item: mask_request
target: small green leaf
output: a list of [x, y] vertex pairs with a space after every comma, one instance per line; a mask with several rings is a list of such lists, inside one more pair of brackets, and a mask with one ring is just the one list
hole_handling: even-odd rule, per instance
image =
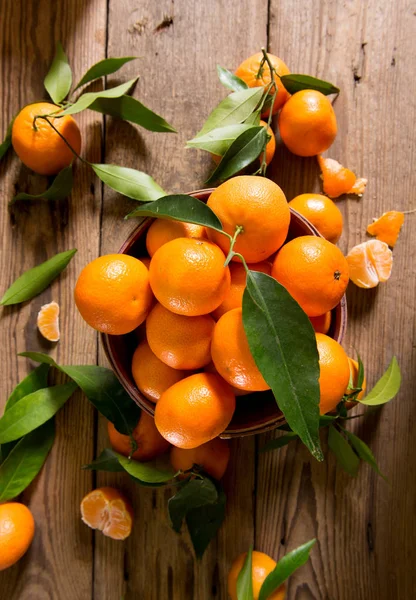
[[48, 73], [44, 80], [44, 87], [55, 104], [58, 104], [64, 100], [69, 92], [72, 82], [72, 74], [67, 57], [60, 42], [58, 42], [54, 58]]
[[294, 572], [308, 561], [310, 552], [316, 541], [314, 538], [308, 542], [290, 552], [280, 559], [275, 568], [265, 579], [262, 585], [259, 596], [259, 600], [267, 600]]
[[75, 92], [78, 88], [99, 78], [107, 76], [112, 74], [119, 70], [125, 64], [140, 57], [129, 56], [129, 57], [106, 58], [94, 64], [83, 76], [74, 89]]
[[202, 128], [197, 135], [203, 135], [214, 129], [230, 125], [242, 123], [253, 111], [262, 98], [263, 88], [251, 88], [232, 93], [221, 102], [211, 113]]
[[115, 98], [98, 98], [88, 107], [92, 110], [117, 118], [134, 123], [152, 132], [176, 132], [175, 128], [172, 126], [162, 117], [131, 96], [125, 95]]
[[108, 448], [103, 450], [97, 459], [88, 464], [82, 466], [83, 471], [84, 470], [102, 471], [109, 472], [123, 472], [124, 469], [119, 462], [117, 457], [113, 450]]
[[253, 586], [252, 559], [252, 549], [251, 545], [248, 551], [242, 568], [238, 575], [236, 584], [237, 590], [237, 600], [253, 600], [254, 597]]
[[250, 116], [245, 119], [244, 123], [247, 124], [255, 126], [259, 126], [261, 118], [261, 111], [259, 110], [255, 110]]
[[356, 387], [360, 389], [362, 389], [364, 380], [364, 374], [365, 376], [364, 370], [364, 366], [360, 356], [357, 351], [358, 372], [357, 379], [357, 383]]
[[278, 437], [274, 439], [269, 440], [260, 450], [260, 452], [265, 452], [273, 450], [278, 449], [287, 445], [291, 442], [299, 439], [298, 435], [292, 432]]
[[70, 105], [58, 114], [61, 116], [76, 114], [88, 108], [99, 98], [116, 98], [128, 93], [128, 92], [136, 82], [138, 78], [136, 78], [112, 88], [96, 92], [85, 93], [81, 95], [75, 103]]
[[347, 473], [354, 477], [357, 475], [359, 467], [360, 461], [359, 459], [348, 442], [338, 430], [332, 425], [329, 427], [328, 442], [329, 448], [331, 449], [340, 465]]
[[[248, 271], [246, 288], [243, 297], [243, 323], [252, 355], [264, 378], [273, 391], [277, 402], [293, 432], [297, 434], [317, 460], [323, 460], [319, 437], [319, 360], [314, 331], [308, 317], [284, 287], [271, 277], [263, 273]], [[293, 343], [293, 331], [296, 331], [296, 344]]]
[[35, 195], [24, 193], [17, 194], [12, 200], [12, 202], [20, 200], [38, 200], [36, 199], [53, 200], [58, 201], [67, 198], [71, 193], [73, 185], [73, 181], [72, 164], [59, 172], [48, 189], [43, 193]]
[[91, 164], [91, 166], [98, 177], [107, 185], [116, 191], [130, 198], [140, 201], [150, 201], [158, 199], [166, 194], [164, 190], [154, 181], [152, 177], [143, 172], [128, 168], [115, 165], [99, 164]]
[[17, 304], [31, 299], [42, 292], [67, 266], [77, 251], [75, 248], [58, 254], [47, 261], [23, 273], [7, 290], [0, 301], [0, 304], [7, 305]]
[[216, 487], [210, 479], [206, 478], [200, 479], [192, 479], [186, 482], [168, 501], [168, 510], [173, 529], [179, 533], [181, 529], [182, 523], [188, 512], [192, 509], [208, 504], [215, 503], [218, 499], [218, 495]]
[[51, 419], [38, 428], [24, 436], [21, 440], [17, 442], [0, 466], [0, 502], [4, 502], [12, 499], [19, 495], [29, 485], [39, 472], [42, 467], [51, 448], [54, 440], [55, 431], [53, 419]]
[[251, 125], [242, 123], [243, 124], [231, 125], [214, 129], [204, 135], [195, 137], [187, 142], [186, 146], [189, 147], [201, 149], [221, 157], [227, 151], [230, 146], [239, 135], [252, 127]]
[[216, 535], [225, 517], [226, 496], [224, 492], [217, 482], [218, 501], [211, 504], [207, 504], [191, 509], [187, 514], [185, 518], [187, 526], [196, 556], [201, 559], [210, 542]]
[[83, 469], [101, 471], [117, 472], [124, 471], [131, 475], [137, 483], [146, 485], [149, 484], [156, 486], [160, 484], [164, 484], [172, 480], [176, 474], [165, 457], [161, 457], [152, 461], [142, 462], [130, 459], [117, 453], [110, 449], [105, 449], [97, 459], [91, 463], [82, 467]]
[[374, 406], [386, 403], [395, 397], [399, 391], [401, 383], [401, 372], [396, 357], [393, 358], [387, 370], [363, 400], [359, 400], [360, 403], [367, 405]]
[[307, 89], [310, 90], [316, 90], [325, 95], [335, 94], [340, 92], [340, 89], [334, 85], [328, 82], [308, 75], [298, 74], [288, 74], [280, 77], [280, 79], [286, 89], [290, 94], [294, 94], [299, 91]]
[[267, 141], [267, 130], [262, 126], [257, 127], [251, 127], [239, 135], [230, 146], [224, 155], [221, 161], [205, 184], [210, 185], [216, 181], [223, 181], [231, 177], [256, 160], [264, 149]]
[[213, 211], [203, 202], [191, 196], [178, 194], [167, 196], [140, 206], [125, 217], [127, 218], [147, 216], [157, 218], [165, 218], [173, 220], [177, 220], [202, 225], [213, 229], [222, 233], [222, 225], [220, 221]]
[[6, 135], [3, 141], [0, 145], [0, 162], [11, 146], [12, 144], [12, 130], [14, 119], [13, 119], [9, 125], [6, 131]]
[[17, 403], [0, 418], [0, 442], [1, 444], [19, 439], [42, 425], [54, 416], [57, 412], [73, 394], [77, 387], [75, 383], [69, 383], [41, 389], [26, 396]]
[[362, 460], [366, 462], [373, 468], [375, 472], [385, 479], [385, 476], [381, 472], [378, 466], [375, 458], [370, 448], [357, 436], [347, 430], [343, 429], [343, 431], [348, 438], [352, 446], [355, 450], [358, 455]]
[[245, 81], [240, 78], [227, 69], [217, 65], [217, 71], [220, 82], [227, 88], [233, 91], [239, 91], [244, 90], [249, 88]]

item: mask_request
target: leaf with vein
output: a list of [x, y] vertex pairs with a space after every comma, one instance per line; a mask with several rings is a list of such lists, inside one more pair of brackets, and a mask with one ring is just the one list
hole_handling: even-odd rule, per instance
[[88, 70], [83, 76], [74, 89], [75, 92], [78, 88], [99, 78], [107, 76], [112, 74], [119, 70], [125, 64], [140, 57], [128, 56], [130, 57], [124, 57], [106, 58], [96, 63], [91, 67]]
[[401, 383], [401, 372], [396, 357], [394, 356], [387, 370], [367, 395], [361, 400], [359, 400], [360, 403], [371, 406], [375, 406], [387, 403], [396, 396], [400, 389]]
[[59, 116], [76, 114], [88, 108], [99, 98], [116, 98], [128, 93], [138, 79], [137, 77], [113, 88], [103, 90], [98, 92], [91, 92], [82, 94], [75, 103], [70, 105], [58, 114]]
[[88, 107], [92, 110], [136, 124], [152, 132], [161, 132], [176, 133], [175, 128], [168, 123], [164, 118], [153, 111], [133, 97], [125, 95], [115, 98], [98, 98]]
[[11, 202], [22, 200], [38, 200], [36, 199], [53, 200], [58, 201], [67, 198], [71, 193], [73, 185], [73, 179], [72, 164], [59, 172], [56, 176], [49, 188], [42, 193], [35, 195], [22, 192], [17, 194], [12, 200]]
[[72, 72], [66, 55], [60, 42], [58, 42], [54, 58], [48, 73], [44, 80], [44, 87], [55, 104], [58, 104], [64, 100], [69, 92], [72, 82]]
[[217, 64], [217, 72], [220, 82], [227, 88], [233, 91], [239, 91], [243, 90], [248, 89], [248, 86], [244, 80], [237, 76], [227, 69]]
[[140, 201], [152, 201], [166, 195], [166, 192], [154, 181], [152, 177], [143, 172], [128, 168], [115, 165], [101, 164], [91, 164], [91, 166], [98, 177], [107, 185], [116, 191], [130, 198]]

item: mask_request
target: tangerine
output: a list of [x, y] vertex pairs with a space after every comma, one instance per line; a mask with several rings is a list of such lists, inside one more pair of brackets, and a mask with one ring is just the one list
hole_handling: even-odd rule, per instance
[[91, 528], [100, 531], [106, 536], [116, 540], [124, 540], [131, 534], [133, 515], [133, 510], [130, 504], [120, 491], [111, 487], [103, 487], [92, 491], [85, 496], [81, 503], [81, 517], [83, 522]]
[[393, 260], [392, 252], [386, 243], [375, 239], [359, 244], [351, 249], [347, 256], [347, 261], [349, 266], [350, 278], [353, 283], [359, 287], [364, 288], [371, 288], [375, 287], [381, 282], [387, 281], [391, 275]]
[[343, 220], [342, 213], [332, 200], [322, 194], [306, 193], [297, 196], [289, 202], [289, 207], [295, 210], [306, 218], [319, 232], [327, 240], [335, 244], [341, 236], [343, 227]]
[[32, 513], [25, 505], [15, 502], [0, 504], [0, 571], [7, 569], [14, 564], [25, 554], [33, 540], [35, 529], [35, 524]]
[[229, 460], [230, 454], [230, 450], [228, 442], [217, 437], [193, 449], [186, 449], [173, 446], [170, 455], [170, 462], [175, 470], [184, 472], [192, 469], [194, 465], [198, 466], [205, 472], [216, 480], [220, 480], [223, 476], [226, 470]]
[[178, 238], [205, 238], [206, 236], [204, 226], [184, 222], [165, 219], [155, 219], [149, 228], [146, 237], [146, 247], [149, 254], [152, 257], [159, 248], [168, 242]]
[[169, 448], [169, 443], [161, 436], [156, 427], [153, 418], [145, 412], [142, 411], [138, 422], [132, 433], [133, 438], [137, 444], [137, 448], [132, 455], [131, 454], [132, 447], [130, 437], [118, 432], [113, 423], [108, 422], [108, 434], [111, 446], [114, 451], [126, 457], [131, 456], [135, 460], [142, 462], [150, 461], [167, 452]]
[[331, 311], [327, 311], [327, 312], [321, 315], [313, 317], [309, 317], [315, 332], [325, 334], [329, 331], [331, 323]]
[[[277, 563], [271, 557], [264, 553], [256, 551], [252, 551], [252, 574], [253, 596], [253, 600], [258, 600], [261, 588], [266, 578], [275, 568]], [[240, 572], [244, 565], [246, 559], [247, 553], [243, 553], [234, 560], [228, 575], [228, 594], [232, 600], [238, 600], [237, 591], [237, 580]], [[286, 586], [284, 582], [278, 589], [268, 596], [268, 600], [284, 600], [285, 596]]]
[[325, 414], [335, 409], [338, 404], [344, 395], [348, 385], [350, 374], [350, 367], [347, 355], [341, 345], [332, 338], [324, 334], [316, 333], [316, 339], [319, 356], [320, 378], [319, 376], [320, 394], [320, 414]]

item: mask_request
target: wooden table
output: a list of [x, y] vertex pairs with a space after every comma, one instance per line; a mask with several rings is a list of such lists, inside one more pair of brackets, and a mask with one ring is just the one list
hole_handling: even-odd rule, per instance
[[[85, 599], [190, 600], [226, 599], [226, 575], [233, 558], [252, 544], [276, 558], [314, 536], [319, 539], [309, 563], [290, 579], [287, 599], [374, 600], [409, 600], [415, 597], [415, 495], [416, 491], [414, 345], [415, 319], [415, 247], [412, 241], [416, 215], [409, 215], [394, 253], [394, 266], [391, 281], [371, 291], [349, 288], [349, 322], [345, 350], [359, 349], [366, 365], [370, 386], [381, 374], [396, 353], [403, 373], [402, 391], [392, 403], [368, 418], [350, 422], [372, 448], [391, 486], [364, 465], [355, 481], [339, 469], [331, 456], [323, 465], [314, 461], [300, 444], [266, 455], [257, 451], [272, 434], [233, 442], [231, 465], [224, 482], [228, 497], [228, 520], [200, 563], [194, 557], [188, 535], [179, 536], [172, 531], [165, 511], [169, 491], [138, 488], [124, 477], [80, 470], [107, 444], [105, 425], [82, 395], [77, 392], [57, 418], [58, 436], [43, 472], [21, 497], [34, 513], [37, 529], [32, 548], [17, 565], [0, 574], [0, 598], [10, 600]], [[241, 0], [233, 2], [220, 0], [66, 0], [61, 2], [1, 0], [0, 39], [1, 71], [0, 106], [2, 134], [19, 107], [44, 97], [42, 82], [52, 58], [56, 40], [63, 41], [77, 80], [89, 65], [107, 56], [139, 55], [143, 58], [124, 67], [123, 80], [141, 73], [135, 95], [175, 125], [179, 134], [153, 134], [87, 111], [79, 117], [84, 139], [83, 154], [89, 161], [121, 164], [148, 172], [168, 191], [187, 191], [200, 187], [212, 166], [205, 153], [183, 148], [186, 140], [193, 136], [210, 110], [225, 94], [214, 72], [217, 62], [232, 69], [266, 43], [271, 51], [284, 59], [292, 71], [308, 73], [336, 83], [342, 91], [335, 104], [340, 132], [330, 154], [370, 180], [363, 199], [342, 199], [339, 203], [346, 222], [340, 246], [343, 251], [366, 239], [365, 226], [385, 210], [415, 208], [414, 134], [416, 82], [414, 67], [414, 8], [406, 1]], [[134, 203], [103, 186], [86, 167], [77, 163], [73, 195], [67, 201], [27, 203], [8, 214], [7, 203], [16, 190], [41, 192], [47, 181], [29, 171], [11, 153], [1, 165], [1, 291], [23, 271], [61, 251], [77, 246], [78, 252], [66, 274], [30, 303], [3, 309], [0, 324], [2, 368], [0, 405], [30, 366], [16, 354], [26, 349], [49, 351], [62, 364], [106, 364], [96, 333], [87, 327], [75, 309], [72, 292], [80, 268], [98, 255], [116, 251], [135, 225], [122, 219]], [[132, 499], [136, 515], [134, 532], [126, 543], [112, 541], [88, 529], [80, 520], [79, 501], [92, 487], [115, 483]], [[280, 147], [271, 174], [290, 199], [299, 193], [321, 189], [315, 160], [296, 158]], [[39, 338], [35, 325], [39, 306], [53, 299], [61, 303], [61, 342], [53, 349]], [[172, 17], [172, 24], [156, 31], [164, 17]]]

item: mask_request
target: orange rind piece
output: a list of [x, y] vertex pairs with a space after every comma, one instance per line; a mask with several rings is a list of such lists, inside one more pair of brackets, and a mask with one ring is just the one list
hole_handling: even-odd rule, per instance
[[395, 210], [383, 213], [383, 215], [377, 219], [374, 219], [374, 222], [368, 225], [367, 231], [370, 235], [375, 236], [377, 240], [384, 242], [393, 248], [396, 243], [402, 226], [404, 222], [404, 213]]
[[370, 240], [356, 246], [351, 249], [346, 258], [349, 266], [349, 272], [350, 280], [359, 287], [364, 288], [371, 288], [375, 287], [381, 282], [387, 281], [391, 275], [393, 260], [392, 252], [385, 242], [377, 240]]
[[60, 338], [59, 321], [59, 317], [60, 309], [59, 304], [54, 301], [42, 306], [37, 316], [37, 326], [39, 331], [44, 338], [51, 342], [58, 342]]
[[360, 196], [364, 193], [367, 182], [367, 179], [361, 178], [357, 178], [353, 172], [334, 159], [329, 158], [325, 158], [321, 155], [317, 155], [318, 163], [321, 170], [321, 178], [323, 181], [323, 191], [331, 198], [337, 198], [344, 194], [355, 194]]
[[124, 540], [130, 535], [132, 527], [133, 513], [132, 507], [126, 499], [117, 489], [109, 487], [103, 487], [92, 491], [85, 496], [81, 503], [81, 514], [83, 522], [93, 529], [99, 530], [106, 536], [116, 540]]

